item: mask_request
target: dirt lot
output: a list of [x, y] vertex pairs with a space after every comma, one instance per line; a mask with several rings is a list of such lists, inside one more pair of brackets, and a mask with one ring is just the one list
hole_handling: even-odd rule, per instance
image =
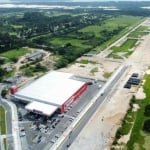
[[[120, 125], [121, 120], [124, 116], [128, 108], [128, 104], [132, 95], [140, 91], [143, 92], [143, 90], [142, 89], [138, 90], [137, 88], [133, 87], [129, 90], [130, 89], [124, 89], [123, 87], [124, 83], [128, 80], [129, 76], [134, 72], [138, 72], [142, 77], [150, 64], [150, 43], [149, 45], [150, 38], [150, 34], [142, 38], [144, 39], [135, 50], [135, 51], [124, 63], [124, 64], [129, 65], [129, 69], [126, 72], [122, 78], [120, 83], [119, 84], [116, 88], [114, 93], [109, 97], [106, 103], [102, 105], [100, 109], [97, 111], [93, 117], [85, 127], [71, 146], [69, 150], [75, 150], [80, 147], [80, 149], [91, 150], [109, 150], [111, 146], [110, 146], [114, 136], [117, 129]], [[144, 96], [144, 93], [138, 94], [138, 96]], [[111, 62], [109, 68], [113, 67], [112, 63]], [[145, 24], [150, 26], [149, 22], [145, 23]], [[124, 143], [128, 140], [126, 137]], [[105, 64], [105, 61], [104, 63], [101, 64]], [[106, 71], [110, 72], [109, 70]]]
[[[78, 63], [76, 63], [72, 65], [67, 68], [60, 69], [60, 71], [72, 73], [76, 75], [97, 79], [105, 80], [106, 78], [104, 76], [105, 73], [111, 73], [115, 71], [115, 69], [117, 69], [120, 64], [120, 62], [118, 61], [113, 61], [110, 59], [101, 58], [100, 56], [95, 56], [91, 57], [82, 57], [76, 61], [80, 62], [82, 60], [88, 60], [89, 62], [88, 64]], [[94, 62], [95, 63], [90, 63], [90, 62]], [[97, 69], [96, 70], [96, 71], [93, 70]]]

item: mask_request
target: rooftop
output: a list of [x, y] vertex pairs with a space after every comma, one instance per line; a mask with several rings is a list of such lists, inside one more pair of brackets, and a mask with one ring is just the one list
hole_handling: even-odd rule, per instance
[[58, 107], [54, 106], [42, 103], [38, 102], [32, 102], [25, 106], [25, 107], [27, 110], [41, 114], [48, 116], [49, 116], [55, 112], [57, 108]]
[[14, 96], [19, 99], [21, 99], [27, 101], [34, 101], [41, 102], [49, 104], [56, 106], [60, 106], [67, 100], [80, 88], [86, 83], [84, 82], [78, 81], [71, 78], [73, 75], [74, 74], [60, 72], [54, 71], [52, 71], [35, 81], [29, 85], [18, 91]]

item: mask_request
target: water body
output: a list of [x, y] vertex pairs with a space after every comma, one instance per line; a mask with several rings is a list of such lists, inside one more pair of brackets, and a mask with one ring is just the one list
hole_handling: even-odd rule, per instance
[[44, 9], [57, 9], [55, 8], [60, 9], [70, 9], [85, 8], [97, 8], [107, 10], [118, 10], [115, 6], [111, 6], [107, 7], [103, 6], [99, 6], [95, 7], [91, 6], [78, 6], [80, 5], [76, 6], [72, 6], [58, 5], [38, 5], [34, 4], [36, 5], [32, 4], [0, 4], [0, 8], [29, 8]]

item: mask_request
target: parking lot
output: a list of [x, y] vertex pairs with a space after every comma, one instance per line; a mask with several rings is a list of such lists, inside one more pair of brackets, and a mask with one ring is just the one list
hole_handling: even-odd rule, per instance
[[95, 94], [97, 94], [97, 93], [104, 84], [105, 83], [104, 81], [89, 79], [87, 78], [73, 77], [81, 81], [87, 82], [88, 86], [87, 90], [79, 97], [77, 101], [76, 101], [69, 107], [65, 113], [61, 114], [57, 112], [56, 112], [50, 117], [42, 116], [38, 114], [35, 114], [31, 112], [27, 112], [24, 108], [25, 106], [26, 105], [20, 102], [15, 102], [18, 108], [18, 114], [20, 131], [20, 135], [23, 147], [26, 150], [39, 150], [44, 149], [48, 143], [52, 146], [55, 142], [68, 127], [85, 107], [90, 101]]
[[132, 85], [139, 85], [140, 81], [140, 77], [141, 78], [138, 73], [133, 73], [124, 86], [124, 88], [126, 88], [130, 89]]

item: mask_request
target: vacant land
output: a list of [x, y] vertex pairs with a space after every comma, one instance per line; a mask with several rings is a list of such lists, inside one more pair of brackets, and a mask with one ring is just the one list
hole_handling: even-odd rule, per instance
[[5, 121], [5, 111], [3, 107], [1, 105], [0, 108], [0, 134], [3, 134], [1, 135], [6, 134], [6, 130]]
[[60, 71], [73, 73], [74, 74], [78, 76], [83, 76], [85, 77], [97, 79], [104, 80], [108, 79], [110, 76], [114, 71], [120, 64], [120, 63], [112, 61], [106, 60], [105, 60], [102, 58], [98, 56], [89, 57], [85, 57], [83, 56], [77, 60], [76, 63], [73, 64], [68, 66], [69, 67], [60, 69]]

